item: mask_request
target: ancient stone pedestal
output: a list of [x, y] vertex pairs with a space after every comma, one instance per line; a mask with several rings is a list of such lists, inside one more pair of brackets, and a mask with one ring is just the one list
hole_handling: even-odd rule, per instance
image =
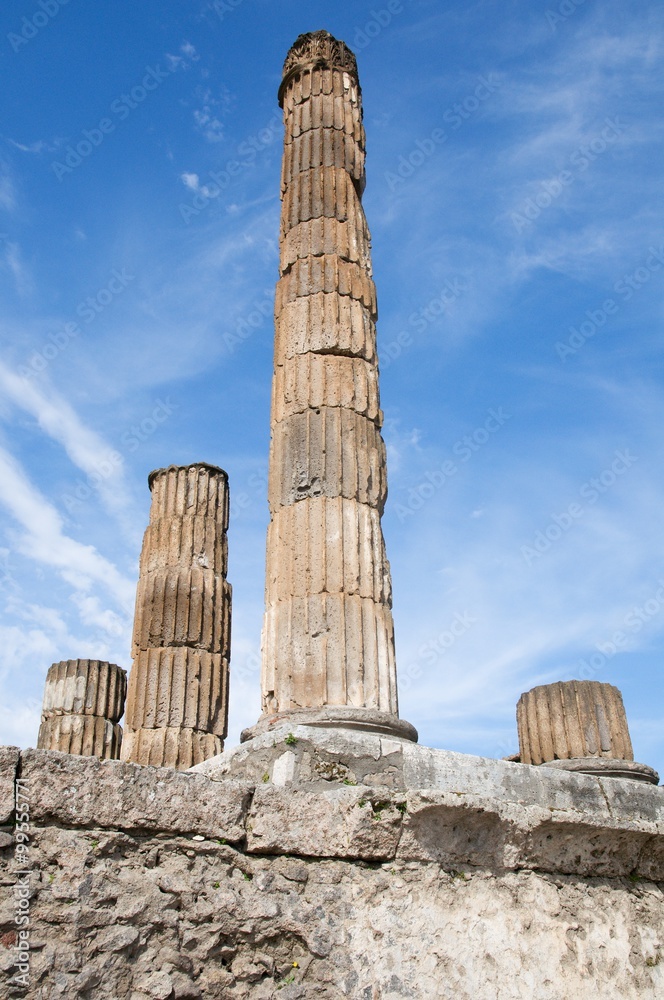
[[149, 476], [152, 499], [149, 525], [146, 531], [141, 556], [133, 640], [133, 664], [129, 680], [123, 759], [143, 764], [187, 768], [221, 752], [227, 728], [230, 643], [231, 588], [226, 579], [229, 494], [226, 472], [214, 466], [201, 463], [157, 470]]
[[281, 192], [280, 278], [276, 289], [274, 374], [272, 394], [266, 592], [262, 661], [262, 717], [258, 724], [242, 734], [245, 740], [288, 718], [295, 724], [358, 727], [417, 740], [415, 729], [398, 717], [390, 571], [381, 530], [381, 517], [387, 494], [385, 448], [381, 433], [375, 322], [377, 313], [370, 254], [370, 237], [360, 198], [365, 184], [365, 138], [356, 60], [344, 43], [321, 31], [300, 36], [287, 55], [278, 99], [284, 110], [285, 135]]
[[521, 763], [543, 765], [585, 773], [658, 782], [658, 775], [648, 766], [634, 762], [626, 715], [620, 691], [612, 685], [593, 681], [571, 681], [539, 686], [522, 695], [517, 706], [517, 720]]
[[54, 663], [47, 673], [42, 710], [42, 718], [37, 745], [39, 749], [56, 750], [73, 754], [111, 759], [119, 758], [122, 740], [122, 728], [117, 724], [123, 715], [127, 683], [125, 670], [115, 664], [97, 660], [77, 659]]

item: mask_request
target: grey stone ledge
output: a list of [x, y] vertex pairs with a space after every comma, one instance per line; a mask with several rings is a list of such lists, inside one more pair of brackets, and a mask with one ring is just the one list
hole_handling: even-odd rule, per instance
[[229, 751], [187, 772], [38, 750], [0, 749], [0, 813], [13, 809], [13, 777], [18, 763], [29, 790], [31, 821], [34, 825], [146, 831], [223, 838], [255, 855], [297, 855], [305, 857], [373, 861], [430, 862], [454, 869], [469, 865], [494, 871], [528, 869], [571, 875], [615, 877], [633, 875], [664, 881], [664, 796], [660, 787], [618, 778], [601, 778], [420, 747], [405, 740], [303, 726], [274, 732]]
[[281, 726], [193, 768], [221, 782], [240, 775], [257, 785], [248, 821], [247, 848], [252, 853], [293, 853], [318, 857], [397, 858], [415, 861], [434, 861], [450, 867], [467, 864], [494, 869], [534, 868], [567, 874], [617, 876], [635, 874], [654, 879], [664, 879], [664, 796], [660, 787], [624, 779], [595, 777], [422, 747], [411, 742], [367, 733], [299, 726]]
[[253, 789], [246, 783], [231, 780], [220, 785], [202, 776], [167, 768], [161, 768], [50, 751], [29, 749], [21, 752], [21, 777], [27, 781], [31, 823], [41, 826], [49, 825], [204, 835], [237, 843], [244, 840], [246, 814]]

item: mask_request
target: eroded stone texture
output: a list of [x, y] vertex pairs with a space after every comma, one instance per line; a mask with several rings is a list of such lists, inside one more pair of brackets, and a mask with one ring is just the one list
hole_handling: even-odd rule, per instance
[[370, 237], [361, 201], [365, 180], [365, 138], [356, 61], [347, 46], [324, 31], [300, 36], [286, 58], [279, 99], [284, 111], [280, 275], [275, 298], [275, 348], [271, 419], [272, 427], [268, 494], [271, 516], [267, 545], [266, 610], [263, 633], [262, 697], [263, 721], [285, 713], [333, 706], [378, 711], [398, 718], [390, 574], [380, 521], [387, 494], [385, 448], [382, 437], [376, 352], [376, 293], [371, 270]]
[[229, 500], [227, 475], [219, 468], [201, 463], [190, 466], [165, 468], [152, 473], [149, 478], [152, 495], [150, 519], [142, 547], [133, 639], [133, 666], [130, 674], [123, 759], [148, 764], [185, 769], [221, 751], [227, 730], [232, 590], [226, 579]]
[[42, 710], [44, 716], [71, 714], [96, 716], [117, 724], [123, 715], [127, 684], [126, 671], [118, 665], [102, 661], [86, 659], [74, 659], [51, 664], [46, 678]]
[[108, 759], [117, 759], [120, 754], [122, 739], [122, 728], [117, 724], [123, 715], [127, 684], [126, 671], [118, 665], [98, 660], [76, 659], [51, 664], [46, 678], [41, 721], [37, 744], [40, 749], [53, 750], [79, 755], [93, 755]]
[[621, 693], [613, 685], [592, 681], [571, 681], [539, 686], [522, 695], [517, 706], [517, 720], [522, 763], [540, 764], [545, 761], [593, 756], [633, 760], [633, 752]]
[[54, 715], [42, 719], [39, 731], [37, 745], [39, 749], [54, 750], [76, 755], [97, 756], [106, 759], [119, 759], [123, 736], [122, 728], [106, 719], [88, 715], [68, 714], [66, 715]]
[[124, 759], [158, 767], [171, 767], [180, 770], [185, 770], [219, 754], [223, 749], [223, 739], [208, 732], [204, 732], [187, 727], [174, 727], [126, 729], [124, 739]]
[[614, 772], [628, 777], [657, 782], [658, 776], [648, 766], [633, 763], [633, 754], [626, 715], [620, 690], [609, 684], [592, 681], [569, 681], [539, 686], [522, 695], [517, 706], [517, 719], [521, 762], [533, 764], [551, 764], [572, 769], [609, 774]]
[[[423, 748], [413, 743], [341, 730], [314, 730], [309, 726], [272, 732], [188, 773], [54, 753], [0, 749], [0, 815], [11, 816], [14, 773], [22, 774], [22, 798], [30, 803], [29, 876], [30, 966], [29, 1000], [88, 997], [98, 1000], [275, 1000], [438, 998], [445, 1000], [623, 1000], [659, 1000], [664, 993], [663, 876], [664, 807], [661, 789], [626, 781], [571, 774]], [[10, 890], [0, 899], [0, 996], [14, 996], [15, 897]], [[0, 885], [15, 885], [18, 868], [10, 836], [0, 840]], [[406, 790], [347, 784], [393, 766]], [[228, 777], [234, 763], [256, 771], [249, 783]], [[319, 779], [298, 785], [307, 768]]]

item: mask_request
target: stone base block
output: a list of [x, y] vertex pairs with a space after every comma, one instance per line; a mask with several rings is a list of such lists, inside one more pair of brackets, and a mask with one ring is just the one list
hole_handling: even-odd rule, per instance
[[556, 768], [562, 770], [605, 777], [624, 778], [648, 782], [657, 785], [659, 781], [659, 775], [655, 770], [647, 765], [627, 760], [596, 757], [587, 757], [545, 762], [539, 766]]
[[104, 759], [119, 759], [122, 742], [122, 727], [105, 719], [88, 715], [69, 714], [49, 716], [42, 721], [38, 737], [38, 749], [51, 750], [82, 756], [97, 756]]
[[417, 730], [409, 723], [390, 713], [369, 709], [360, 709], [342, 706], [329, 706], [321, 709], [299, 710], [278, 713], [261, 718], [255, 726], [244, 729], [240, 737], [243, 743], [286, 726], [303, 726], [321, 729], [338, 729], [361, 733], [363, 732], [402, 739], [416, 743], [418, 738]]
[[126, 728], [122, 750], [122, 759], [128, 762], [159, 767], [168, 767], [180, 770], [185, 770], [221, 753], [223, 749], [223, 740], [212, 734], [191, 729], [177, 728], [143, 729], [133, 730]]

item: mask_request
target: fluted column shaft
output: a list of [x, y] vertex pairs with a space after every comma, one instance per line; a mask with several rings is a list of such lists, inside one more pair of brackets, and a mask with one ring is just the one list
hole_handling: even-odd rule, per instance
[[538, 686], [521, 695], [517, 707], [517, 722], [519, 741], [519, 760], [525, 764], [540, 765], [604, 776], [627, 778], [655, 783], [659, 780], [657, 773], [647, 765], [634, 762], [632, 746], [621, 692], [609, 683], [573, 680]]
[[385, 448], [381, 433], [375, 324], [377, 312], [370, 254], [370, 237], [361, 202], [365, 181], [365, 137], [356, 61], [349, 49], [324, 31], [300, 36], [287, 56], [279, 98], [284, 110], [285, 131], [281, 189], [280, 275], [275, 297], [275, 340], [268, 494], [271, 520], [267, 540], [266, 606], [262, 655], [262, 718], [333, 706], [378, 712], [398, 716], [390, 574], [380, 521], [387, 494]]
[[127, 686], [126, 671], [118, 665], [99, 660], [77, 659], [54, 663], [49, 669], [45, 683], [42, 716], [37, 745], [39, 749], [54, 750], [83, 756], [98, 756], [105, 759], [119, 759], [122, 740], [122, 727], [118, 724], [123, 714]]
[[227, 475], [223, 470], [204, 464], [156, 470], [149, 479], [152, 496], [151, 512], [142, 547], [133, 636], [133, 665], [129, 680], [123, 759], [141, 763], [185, 769], [221, 752], [227, 730], [230, 641], [231, 588], [226, 579], [229, 500]]

